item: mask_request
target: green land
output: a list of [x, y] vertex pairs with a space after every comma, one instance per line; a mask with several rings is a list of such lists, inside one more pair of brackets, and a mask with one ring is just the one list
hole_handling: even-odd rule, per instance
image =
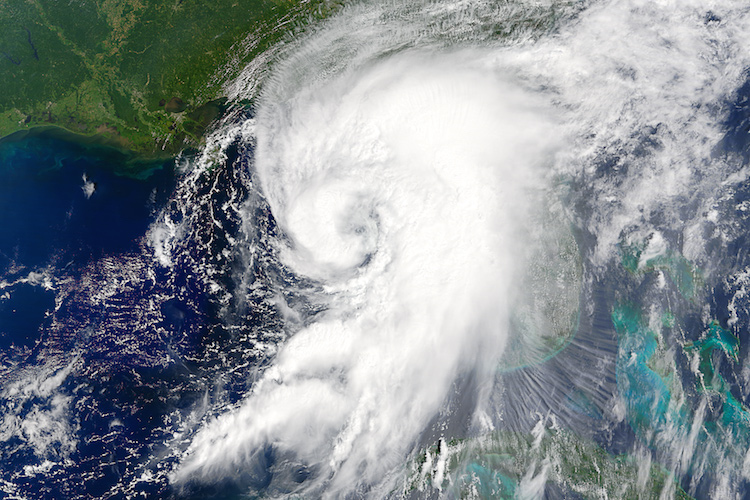
[[199, 146], [207, 128], [227, 109], [225, 84], [237, 77], [246, 64], [271, 45], [303, 27], [310, 20], [327, 16], [338, 7], [337, 3], [326, 0], [0, 0], [0, 138], [27, 130], [55, 127], [146, 156], [169, 156], [186, 147]]

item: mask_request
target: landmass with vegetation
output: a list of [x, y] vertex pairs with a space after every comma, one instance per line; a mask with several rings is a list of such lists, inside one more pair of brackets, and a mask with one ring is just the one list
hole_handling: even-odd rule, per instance
[[257, 55], [310, 20], [327, 16], [337, 5], [325, 0], [0, 0], [0, 137], [26, 131], [55, 128], [81, 135], [145, 156], [171, 156], [186, 147], [199, 145], [209, 125], [227, 109], [226, 86]]

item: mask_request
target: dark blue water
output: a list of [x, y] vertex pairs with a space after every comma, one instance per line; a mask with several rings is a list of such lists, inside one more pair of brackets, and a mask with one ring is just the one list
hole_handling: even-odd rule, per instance
[[[261, 267], [251, 273], [255, 286], [247, 294], [245, 278], [235, 283], [236, 270], [246, 267], [237, 239], [251, 240], [261, 248], [274, 227], [269, 211], [258, 209], [258, 232], [242, 236], [241, 219], [236, 210], [247, 196], [250, 149], [241, 145], [227, 149], [228, 160], [191, 180], [187, 189], [174, 170], [172, 160], [144, 163], [116, 149], [81, 143], [65, 136], [43, 133], [0, 142], [0, 423], [9, 418], [39, 426], [46, 440], [15, 429], [0, 435], [0, 497], [18, 492], [29, 498], [119, 498], [226, 497], [237, 489], [232, 484], [210, 489], [172, 491], [167, 474], [184, 445], [174, 441], [175, 434], [191, 428], [194, 413], [216, 397], [236, 402], [246, 392], [252, 369], [261, 362], [253, 346], [274, 336], [280, 320], [267, 304], [267, 296], [273, 296], [272, 278]], [[161, 266], [144, 238], [155, 220], [164, 216], [182, 224], [187, 233], [174, 250], [172, 266]], [[235, 297], [228, 305], [220, 299], [229, 293]], [[46, 463], [48, 468], [39, 473], [32, 469]], [[71, 366], [67, 375], [54, 377]], [[68, 401], [55, 413], [59, 401]], [[52, 390], [39, 388], [50, 383]]]
[[[0, 279], [12, 284], [0, 291], [0, 296], [6, 295], [0, 302], [0, 349], [4, 350], [14, 345], [28, 345], [33, 343], [48, 311], [54, 306], [54, 294], [37, 283], [28, 283], [29, 273], [42, 273], [47, 269], [74, 269], [103, 256], [135, 250], [158, 210], [167, 200], [175, 185], [173, 160], [135, 163], [131, 156], [112, 148], [87, 145], [47, 133], [0, 142]], [[86, 193], [83, 188], [87, 181], [94, 187], [93, 193]], [[130, 171], [131, 175], [117, 174]]]
[[[149, 289], [129, 289], [115, 298], [123, 305], [122, 310], [92, 309], [79, 281], [89, 267], [104, 258], [116, 259], [139, 252], [145, 233], [174, 190], [176, 179], [173, 160], [141, 161], [117, 149], [87, 144], [54, 132], [22, 136], [0, 142], [0, 365], [2, 386], [20, 377], [34, 377], [35, 371], [59, 358], [61, 367], [67, 363], [66, 350], [83, 357], [82, 367], [56, 390], [62, 397], [73, 396], [76, 405], [60, 416], [60, 422], [81, 428], [73, 454], [54, 440], [43, 452], [35, 451], [16, 436], [0, 444], [0, 475], [34, 498], [67, 498], [104, 496], [121, 479], [126, 461], [138, 460], [139, 445], [145, 454], [153, 443], [145, 439], [159, 425], [164, 413], [175, 407], [165, 403], [172, 381], [181, 369], [178, 364], [158, 371], [148, 366], [136, 373], [128, 361], [142, 365], [149, 349], [131, 341], [132, 350], [127, 353], [115, 342], [126, 330], [135, 339], [156, 337], [129, 320], [127, 307], [132, 299], [133, 319], [142, 307], [135, 299], [137, 294], [148, 295]], [[36, 411], [46, 411], [51, 404], [42, 393], [32, 398], [0, 399], [2, 410], [33, 422]], [[46, 459], [57, 464], [43, 474], [24, 475], [24, 467], [37, 465]], [[59, 462], [66, 457], [76, 464], [64, 466]], [[105, 276], [99, 287], [108, 284]], [[123, 370], [110, 369], [119, 364]], [[87, 333], [96, 330], [96, 336]]]
[[[114, 149], [88, 146], [51, 136], [39, 135], [0, 143], [0, 270], [7, 272], [10, 265], [41, 266], [62, 261], [82, 262], [106, 253], [121, 252], [133, 249], [138, 238], [143, 235], [159, 206], [164, 203], [174, 187], [173, 160], [139, 164], [136, 171], [141, 178], [115, 174], [125, 170], [132, 158]], [[89, 198], [83, 190], [85, 176], [96, 188]]]

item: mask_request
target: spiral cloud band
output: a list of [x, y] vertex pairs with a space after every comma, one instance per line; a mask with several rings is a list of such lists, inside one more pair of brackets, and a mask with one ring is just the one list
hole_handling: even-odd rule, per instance
[[[196, 434], [173, 479], [178, 483], [208, 483], [233, 478], [252, 486], [258, 472], [273, 462], [274, 476], [266, 491], [340, 497], [348, 493], [377, 497], [389, 494], [427, 431], [433, 440], [442, 437], [439, 425], [460, 380], [469, 380], [476, 396], [461, 425], [478, 433], [502, 419], [486, 399], [499, 367], [543, 359], [534, 335], [572, 330], [581, 283], [570, 213], [589, 220], [591, 267], [606, 265], [625, 231], [651, 234], [644, 217], [692, 190], [712, 197], [726, 166], [711, 159], [711, 148], [720, 138], [715, 117], [702, 106], [728, 94], [741, 77], [735, 34], [745, 28], [728, 24], [719, 30], [703, 22], [701, 5], [630, 1], [614, 2], [485, 2], [365, 3], [345, 10], [314, 32], [280, 49], [270, 74], [259, 74], [253, 65], [232, 89], [239, 95], [263, 82], [254, 117], [242, 127], [245, 141], [253, 145], [252, 167], [281, 235], [274, 243], [280, 266], [307, 284], [298, 291], [315, 309], [314, 315], [290, 310], [290, 335], [240, 406], [207, 422]], [[614, 181], [597, 173], [597, 158], [614, 152], [630, 161]], [[574, 182], [587, 188], [587, 198], [573, 209], [563, 195]], [[649, 127], [660, 146], [641, 152], [636, 132]], [[685, 253], [699, 257], [702, 248], [687, 243]], [[294, 474], [305, 476], [297, 491]]]
[[463, 371], [486, 370], [489, 377], [501, 355], [507, 334], [508, 306], [524, 258], [525, 224], [559, 138], [546, 105], [500, 71], [485, 67], [481, 58], [461, 52], [408, 51], [379, 62], [347, 71], [282, 102], [264, 101], [254, 127], [257, 144], [255, 163], [271, 208], [287, 239], [280, 243], [281, 260], [291, 270], [320, 284], [325, 310], [290, 338], [242, 408], [213, 422], [193, 442], [194, 458], [181, 469], [182, 476], [224, 474], [228, 467], [246, 467], [255, 451], [271, 444], [331, 482], [332, 491], [379, 482], [390, 469], [404, 461], [406, 453], [445, 399], [455, 377]]

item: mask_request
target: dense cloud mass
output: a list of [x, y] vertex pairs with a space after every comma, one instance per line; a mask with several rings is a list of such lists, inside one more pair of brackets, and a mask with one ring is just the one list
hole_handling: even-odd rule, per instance
[[316, 469], [337, 488], [379, 481], [388, 470], [402, 462], [408, 448], [438, 410], [457, 374], [474, 370], [493, 374], [507, 336], [508, 305], [524, 261], [525, 225], [559, 140], [543, 102], [494, 71], [486, 71], [471, 53], [440, 54], [429, 51], [404, 54], [342, 76], [284, 102], [269, 102], [259, 112], [254, 132], [257, 138], [256, 165], [272, 210], [287, 239], [279, 242], [282, 264], [318, 284], [311, 300], [321, 301], [326, 308], [292, 336], [242, 408], [212, 424], [195, 440], [195, 457], [183, 470], [188, 475], [197, 467], [208, 476], [241, 465], [248, 451], [270, 443]]
[[[723, 134], [721, 105], [741, 83], [749, 56], [739, 49], [748, 27], [747, 9], [724, 5], [725, 21], [709, 19], [699, 2], [627, 2], [512, 2], [499, 5], [458, 2], [364, 4], [352, 7], [269, 56], [274, 62], [268, 75], [251, 66], [233, 88], [240, 96], [256, 78], [264, 78], [254, 118], [216, 134], [252, 144], [251, 170], [281, 232], [274, 244], [279, 265], [305, 283], [297, 291], [316, 313], [281, 302], [291, 336], [239, 406], [209, 421], [198, 431], [173, 479], [177, 484], [230, 481], [238, 470], [249, 485], [273, 452], [276, 475], [270, 491], [288, 492], [281, 469], [305, 473], [299, 492], [336, 497], [352, 492], [377, 497], [395, 492], [406, 465], [430, 439], [451, 438], [445, 429], [461, 427], [463, 436], [492, 432], [503, 420], [496, 376], [500, 367], [539, 362], [554, 352], [543, 337], [575, 329], [575, 316], [591, 314], [593, 299], [585, 299], [598, 273], [617, 260], [622, 242], [649, 241], [640, 266], [669, 250], [664, 234], [688, 228], [680, 240], [685, 256], [699, 262], [707, 253], [693, 236], [736, 165], [713, 154]], [[472, 392], [465, 409], [453, 411], [458, 390]], [[254, 200], [246, 208], [246, 226], [253, 227]], [[615, 401], [608, 402], [613, 418], [625, 419]], [[676, 209], [692, 196], [699, 208]], [[544, 478], [526, 485], [532, 492], [544, 487]], [[584, 245], [578, 258], [573, 232]]]

